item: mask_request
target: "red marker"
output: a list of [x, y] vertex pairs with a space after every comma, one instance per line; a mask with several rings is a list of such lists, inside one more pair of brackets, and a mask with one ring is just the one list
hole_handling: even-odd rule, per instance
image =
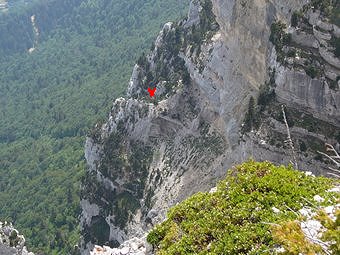
[[155, 96], [154, 95], [156, 91], [156, 87], [152, 89], [150, 88], [148, 88], [148, 92], [149, 92], [151, 98]]

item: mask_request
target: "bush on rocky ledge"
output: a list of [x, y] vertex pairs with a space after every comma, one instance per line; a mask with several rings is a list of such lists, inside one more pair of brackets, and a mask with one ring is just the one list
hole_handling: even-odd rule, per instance
[[[285, 166], [276, 166], [268, 162], [260, 162], [249, 161], [228, 171], [227, 178], [219, 183], [216, 192], [204, 193], [199, 193], [170, 209], [167, 219], [152, 230], [147, 237], [148, 242], [153, 245], [158, 255], [173, 254], [274, 254], [283, 249], [283, 254], [299, 254], [286, 249], [285, 243], [281, 243], [273, 228], [295, 220], [302, 220], [299, 210], [316, 203], [314, 196], [318, 195], [324, 199], [318, 202], [318, 206], [328, 206], [339, 201], [339, 193], [328, 192], [338, 181], [322, 177], [315, 177]], [[312, 249], [318, 246], [311, 243], [300, 236], [301, 241], [306, 247], [310, 245]]]

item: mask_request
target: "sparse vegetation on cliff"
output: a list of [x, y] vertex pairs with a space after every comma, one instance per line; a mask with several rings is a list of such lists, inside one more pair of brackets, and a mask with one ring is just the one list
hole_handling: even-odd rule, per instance
[[[97, 142], [101, 140], [100, 125], [89, 131], [98, 119], [106, 117], [114, 98], [123, 94], [131, 74], [131, 70], [138, 56], [147, 49], [159, 31], [160, 25], [186, 14], [189, 0], [179, 1], [157, 0], [134, 0], [122, 1], [100, 0], [27, 0], [20, 8], [12, 8], [7, 12], [0, 13], [0, 138], [0, 218], [15, 223], [16, 227], [25, 235], [29, 249], [40, 254], [70, 254], [71, 249], [79, 242], [78, 217], [80, 213], [79, 198], [80, 179], [85, 170], [84, 149], [85, 134], [89, 134]], [[33, 14], [36, 18], [36, 25], [39, 30], [39, 46], [30, 55], [27, 51], [35, 41], [31, 20]], [[19, 1], [12, 0], [9, 4]], [[112, 194], [104, 195], [109, 198]]]
[[282, 23], [281, 21], [277, 21], [271, 25], [271, 29], [270, 40], [274, 45], [277, 53], [277, 58], [278, 62], [283, 63], [285, 56], [284, 58], [283, 46], [288, 45], [291, 43], [291, 34], [285, 32], [286, 28], [287, 28], [286, 24]]
[[[170, 26], [163, 31], [162, 43], [158, 47], [155, 53], [157, 57], [153, 59], [154, 63], [154, 68], [151, 68], [151, 64], [144, 52], [137, 62], [142, 69], [139, 77], [144, 91], [146, 91], [147, 87], [152, 85], [163, 84], [165, 88], [165, 92], [157, 99], [161, 100], [174, 93], [176, 89], [182, 85], [186, 86], [190, 84], [191, 78], [184, 61], [179, 55], [180, 52], [185, 52], [189, 46], [192, 55], [195, 51], [196, 56], [199, 56], [201, 51], [201, 47], [203, 43], [209, 41], [219, 28], [219, 26], [215, 19], [215, 16], [212, 10], [212, 4], [211, 0], [199, 0], [200, 4], [199, 23], [188, 27], [183, 27], [184, 20]], [[154, 44], [151, 49], [155, 50]], [[146, 96], [146, 92], [141, 95]], [[182, 83], [179, 82], [181, 79]]]

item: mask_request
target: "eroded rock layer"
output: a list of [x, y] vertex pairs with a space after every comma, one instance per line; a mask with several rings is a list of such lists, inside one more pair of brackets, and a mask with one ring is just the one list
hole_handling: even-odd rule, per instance
[[[156, 40], [154, 48], [148, 55], [141, 56], [133, 70], [127, 97], [115, 100], [108, 121], [95, 127], [85, 143], [85, 154], [88, 165], [88, 173], [83, 183], [81, 224], [83, 237], [82, 252], [88, 255], [94, 244], [115, 247], [132, 237], [142, 237], [149, 228], [163, 219], [168, 208], [196, 192], [208, 190], [224, 177], [226, 169], [251, 157], [257, 160], [269, 160], [276, 163], [296, 163], [301, 170], [312, 170], [316, 174], [325, 173], [327, 164], [321, 160], [316, 150], [322, 150], [324, 141], [338, 146], [340, 134], [339, 127], [339, 91], [337, 84], [330, 88], [330, 80], [337, 82], [339, 73], [338, 60], [329, 47], [319, 48], [319, 53], [315, 50], [320, 44], [319, 40], [330, 40], [328, 36], [337, 35], [338, 26], [326, 22], [322, 13], [312, 21], [330, 29], [330, 33], [320, 35], [304, 33], [303, 37], [294, 35], [299, 28], [289, 29], [293, 12], [305, 6], [303, 14], [311, 17], [307, 0], [272, 1], [192, 0], [188, 18], [177, 23], [166, 23]], [[292, 47], [299, 48], [308, 47], [312, 50], [308, 53], [323, 58], [324, 71], [315, 77], [293, 62], [287, 54]], [[281, 104], [285, 104], [295, 151], [291, 151], [285, 142], [287, 138], [286, 126], [282, 119], [282, 109]], [[157, 87], [155, 97], [151, 99], [147, 91], [147, 87]], [[279, 21], [286, 26], [279, 27], [277, 36], [274, 24]], [[296, 42], [288, 41], [283, 45], [287, 36]]]

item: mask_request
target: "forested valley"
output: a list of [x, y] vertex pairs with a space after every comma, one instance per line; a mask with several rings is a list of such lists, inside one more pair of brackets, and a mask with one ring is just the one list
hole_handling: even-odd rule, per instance
[[[175, 20], [186, 13], [189, 1], [175, 0], [35, 0], [25, 4], [14, 6], [8, 10], [0, 12], [0, 219], [10, 221], [25, 235], [29, 249], [39, 254], [70, 254], [79, 240], [78, 218], [80, 213], [79, 198], [80, 182], [85, 170], [83, 147], [86, 135], [95, 123], [106, 117], [113, 99], [124, 94], [134, 64], [143, 51], [147, 52], [163, 24], [170, 20]], [[34, 26], [32, 21], [34, 15]]]

